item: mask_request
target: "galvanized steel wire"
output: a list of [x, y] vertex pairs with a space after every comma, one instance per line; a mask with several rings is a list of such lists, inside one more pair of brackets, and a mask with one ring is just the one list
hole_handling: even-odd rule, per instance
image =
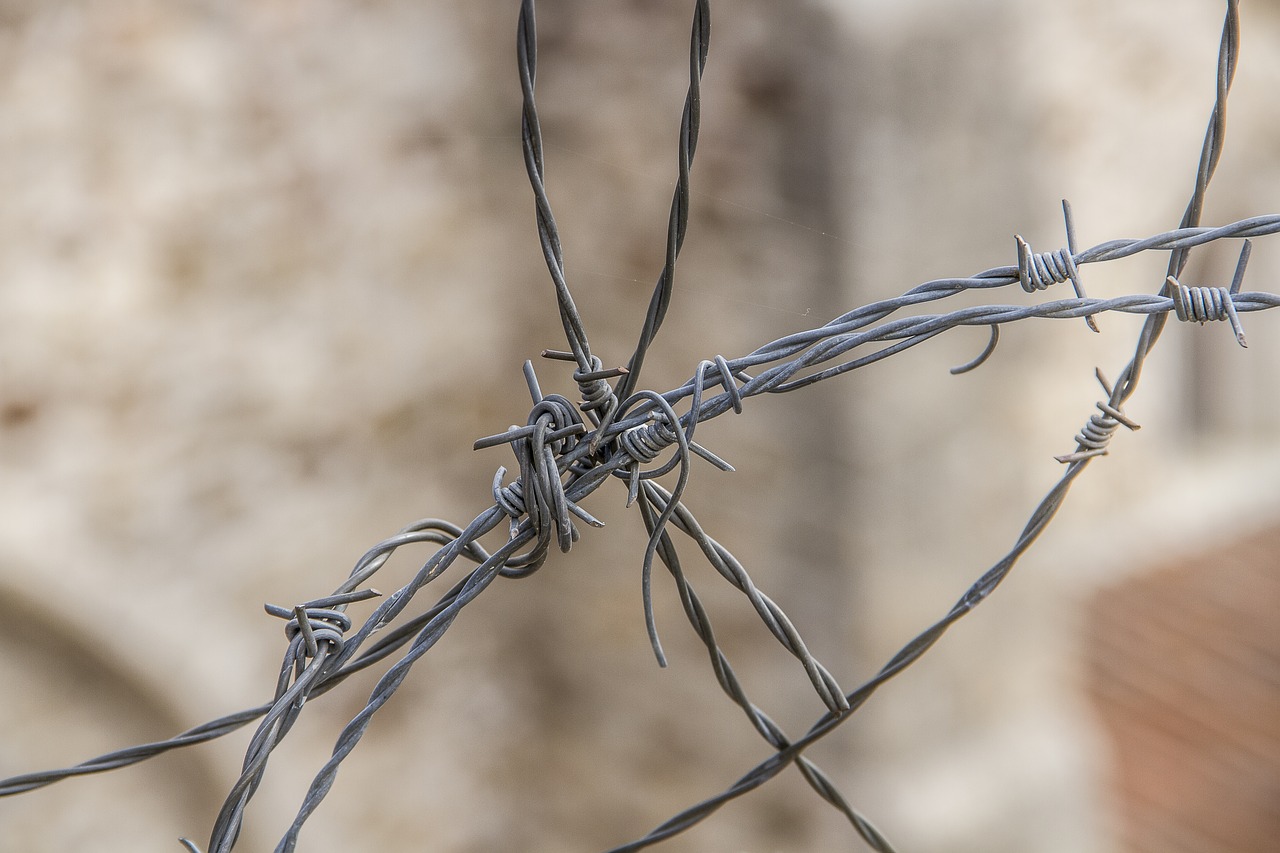
[[[711, 356], [697, 364], [689, 381], [665, 394], [638, 388], [641, 368], [666, 314], [675, 284], [675, 265], [688, 228], [689, 192], [701, 107], [700, 83], [711, 39], [708, 0], [695, 1], [689, 53], [689, 85], [681, 119], [676, 186], [668, 224], [666, 254], [634, 352], [626, 366], [607, 370], [591, 349], [564, 272], [562, 247], [547, 191], [535, 93], [537, 45], [534, 0], [522, 0], [517, 25], [517, 60], [522, 96], [522, 145], [534, 198], [536, 225], [569, 349], [542, 353], [547, 359], [572, 361], [581, 401], [542, 392], [531, 362], [524, 369], [532, 404], [526, 424], [476, 441], [477, 450], [508, 444], [517, 460], [513, 480], [499, 467], [492, 483], [493, 504], [466, 526], [424, 518], [368, 550], [332, 594], [291, 607], [267, 605], [267, 613], [286, 620], [287, 647], [271, 702], [187, 730], [170, 740], [131, 747], [65, 769], [27, 774], [0, 781], [0, 796], [16, 795], [66, 778], [125, 767], [167, 751], [216, 739], [258, 719], [239, 778], [230, 789], [204, 849], [212, 853], [232, 851], [269, 756], [297, 720], [306, 702], [335, 688], [347, 677], [399, 653], [373, 689], [365, 707], [345, 726], [276, 851], [295, 851], [303, 824], [325, 798], [344, 759], [356, 748], [373, 717], [465, 608], [498, 578], [527, 578], [546, 562], [552, 545], [567, 552], [580, 535], [578, 523], [602, 527], [579, 503], [611, 478], [624, 482], [650, 536], [640, 564], [643, 612], [656, 658], [665, 663], [654, 620], [650, 589], [656, 560], [670, 573], [689, 623], [706, 648], [716, 681], [774, 753], [724, 790], [675, 816], [638, 840], [614, 848], [614, 852], [642, 850], [691, 827], [794, 764], [819, 797], [841, 812], [870, 849], [892, 851], [891, 843], [848, 803], [831, 779], [803, 753], [847, 720], [886, 682], [914, 663], [956, 622], [988, 598], [1054, 517], [1072, 484], [1093, 458], [1104, 454], [1117, 428], [1138, 429], [1122, 408], [1137, 388], [1143, 366], [1171, 314], [1182, 321], [1227, 321], [1240, 344], [1246, 344], [1240, 315], [1280, 307], [1277, 293], [1241, 290], [1252, 239], [1280, 232], [1280, 214], [1258, 216], [1215, 228], [1200, 225], [1205, 195], [1223, 150], [1227, 98], [1239, 53], [1239, 2], [1228, 1], [1218, 60], [1216, 96], [1188, 204], [1178, 228], [1142, 239], [1118, 239], [1078, 251], [1070, 207], [1064, 203], [1068, 246], [1038, 254], [1019, 236], [1014, 239], [1017, 262], [968, 276], [928, 281], [897, 296], [852, 310], [817, 328], [785, 336], [738, 358]], [[764, 393], [787, 393], [883, 360], [960, 326], [990, 326], [992, 339], [980, 356], [952, 372], [973, 370], [995, 354], [1001, 325], [1033, 319], [1093, 319], [1112, 311], [1146, 316], [1134, 353], [1114, 384], [1097, 374], [1105, 396], [1075, 438], [1075, 450], [1058, 458], [1067, 469], [1034, 511], [1010, 550], [970, 586], [946, 614], [911, 640], [872, 677], [847, 693], [814, 655], [784, 611], [753, 583], [742, 563], [704, 530], [680, 498], [692, 474], [694, 455], [728, 471], [729, 464], [693, 440], [697, 424], [728, 412], [742, 413], [746, 399]], [[801, 737], [792, 739], [747, 696], [686, 573], [672, 531], [687, 537], [718, 574], [740, 591], [780, 645], [795, 658], [827, 710]], [[1080, 268], [1154, 251], [1170, 253], [1167, 274], [1157, 293], [1088, 298]], [[393, 552], [419, 543], [438, 546], [409, 582], [385, 597], [357, 629], [346, 608], [382, 595], [368, 585]], [[1217, 240], [1244, 241], [1231, 286], [1186, 286], [1180, 281], [1190, 250]], [[990, 304], [931, 314], [892, 315], [971, 291], [1016, 286], [1031, 297], [1060, 283], [1071, 283], [1075, 296], [1038, 303]], [[459, 559], [474, 564], [428, 611], [410, 618], [402, 615], [421, 589], [446, 573]], [[479, 543], [482, 537], [506, 524], [507, 540], [491, 553]], [[670, 489], [656, 479], [675, 471]]]

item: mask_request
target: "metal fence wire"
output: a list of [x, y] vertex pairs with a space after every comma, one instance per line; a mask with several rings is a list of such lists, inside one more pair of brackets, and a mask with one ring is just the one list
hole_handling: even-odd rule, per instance
[[[1123, 411], [1168, 320], [1228, 323], [1241, 347], [1247, 345], [1241, 315], [1280, 306], [1280, 294], [1242, 289], [1252, 239], [1280, 232], [1280, 214], [1263, 215], [1212, 228], [1200, 224], [1206, 193], [1223, 151], [1227, 101], [1239, 50], [1239, 3], [1227, 0], [1216, 75], [1217, 90], [1187, 206], [1177, 228], [1142, 239], [1119, 239], [1082, 249], [1077, 247], [1070, 207], [1064, 203], [1066, 247], [1037, 254], [1018, 236], [1016, 263], [961, 277], [928, 281], [896, 297], [858, 307], [817, 328], [783, 337], [738, 358], [713, 356], [697, 364], [689, 381], [663, 394], [641, 386], [644, 360], [667, 314], [688, 222], [691, 174], [698, 140], [701, 101], [700, 80], [708, 57], [711, 23], [709, 0], [695, 1], [689, 53], [689, 84], [681, 118], [676, 186], [670, 209], [665, 261], [627, 366], [608, 369], [593, 352], [565, 275], [559, 234], [544, 181], [543, 147], [536, 101], [537, 43], [534, 0], [522, 0], [516, 29], [524, 159], [535, 202], [537, 230], [569, 349], [541, 353], [547, 359], [570, 362], [581, 400], [541, 392], [531, 361], [523, 366], [532, 404], [526, 424], [475, 441], [476, 449], [508, 445], [516, 459], [511, 478], [501, 466], [492, 480], [493, 504], [464, 527], [436, 518], [422, 519], [369, 549], [332, 593], [291, 607], [265, 606], [268, 613], [284, 620], [288, 643], [272, 701], [195, 727], [168, 740], [118, 750], [65, 769], [24, 774], [0, 781], [0, 795], [13, 796], [65, 779], [125, 767], [171, 750], [219, 738], [257, 720], [239, 779], [231, 786], [204, 848], [183, 838], [188, 851], [231, 852], [271, 754], [289, 732], [309, 700], [336, 688], [354, 673], [390, 661], [363, 709], [347, 723], [276, 851], [295, 851], [303, 825], [325, 798], [343, 761], [356, 748], [374, 716], [465, 608], [498, 579], [527, 577], [579, 538], [579, 525], [603, 526], [579, 504], [611, 479], [621, 481], [650, 534], [641, 562], [643, 612], [654, 654], [665, 665], [650, 596], [654, 564], [660, 562], [671, 576], [690, 624], [707, 649], [714, 678], [774, 752], [722, 792], [691, 806], [637, 840], [613, 848], [614, 852], [642, 850], [684, 831], [794, 765], [820, 798], [839, 810], [870, 849], [891, 852], [893, 845], [847, 801], [830, 778], [805, 756], [806, 749], [850, 720], [879, 687], [911, 666], [953, 625], [990, 596], [1049, 524], [1075, 481], [1121, 428], [1139, 428]], [[960, 326], [989, 326], [991, 343], [972, 361], [952, 369], [953, 374], [975, 369], [995, 353], [1001, 325], [1034, 318], [1083, 320], [1096, 331], [1095, 316], [1109, 311], [1145, 315], [1133, 356], [1113, 382], [1096, 373], [1104, 395], [1060, 461], [1064, 474], [1033, 511], [1011, 548], [969, 587], [949, 611], [904, 646], [870, 679], [847, 691], [811, 652], [786, 614], [753, 583], [742, 563], [705, 531], [681, 500], [698, 456], [720, 469], [732, 468], [694, 440], [697, 424], [728, 412], [741, 413], [751, 396], [790, 392], [877, 362]], [[717, 640], [708, 616], [685, 573], [678, 542], [690, 546], [741, 594], [806, 674], [827, 711], [799, 738], [787, 734], [747, 694]], [[1169, 253], [1167, 275], [1154, 292], [1099, 299], [1087, 296], [1081, 268], [1152, 251]], [[1243, 241], [1230, 285], [1189, 285], [1180, 280], [1192, 248], [1227, 239]], [[1069, 284], [1075, 295], [1057, 300], [989, 304], [940, 313], [904, 313], [973, 290], [1021, 289], [1030, 298], [1058, 284]], [[394, 550], [421, 542], [438, 547], [408, 583], [384, 597], [369, 585]], [[422, 615], [401, 618], [411, 601], [460, 561], [474, 564]], [[377, 607], [356, 627], [347, 607], [380, 597]], [[505, 525], [508, 539], [492, 552], [480, 545], [481, 537]], [[670, 489], [657, 481], [674, 471]]]

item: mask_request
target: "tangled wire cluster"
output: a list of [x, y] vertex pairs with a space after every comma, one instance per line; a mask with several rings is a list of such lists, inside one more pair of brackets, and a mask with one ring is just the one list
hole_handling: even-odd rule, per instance
[[[1052, 519], [1072, 484], [1093, 458], [1104, 454], [1118, 427], [1139, 428], [1123, 410], [1169, 317], [1195, 322], [1227, 321], [1242, 347], [1246, 342], [1240, 315], [1280, 306], [1280, 295], [1241, 290], [1252, 239], [1280, 232], [1280, 215], [1259, 216], [1212, 229], [1199, 225], [1205, 194], [1223, 149], [1227, 95], [1236, 67], [1239, 38], [1238, 1], [1228, 0], [1218, 62], [1216, 97], [1188, 205], [1178, 228], [1144, 239], [1115, 240], [1078, 251], [1069, 206], [1065, 205], [1067, 247], [1038, 254], [1017, 236], [1017, 262], [965, 277], [929, 281], [891, 299], [853, 309], [821, 327], [783, 337], [736, 359], [715, 356], [699, 363], [688, 382], [664, 394], [638, 387], [645, 357], [666, 315], [688, 222], [690, 174], [698, 141], [701, 79], [711, 37], [709, 0], [696, 0], [689, 58], [689, 85], [681, 120], [677, 180], [668, 225], [665, 262], [628, 365], [608, 370], [592, 351], [565, 277], [560, 239], [544, 182], [542, 139], [535, 99], [537, 43], [533, 0], [522, 0], [516, 49], [523, 97], [522, 134], [524, 157], [535, 200], [537, 228], [569, 349], [541, 353], [548, 359], [572, 362], [581, 401], [542, 392], [531, 362], [524, 364], [532, 405], [526, 423], [476, 441], [476, 449], [508, 445], [517, 459], [513, 480], [499, 467], [492, 484], [493, 505], [464, 527], [438, 519], [421, 519], [367, 551], [332, 594], [291, 607], [267, 606], [267, 613], [285, 619], [288, 644], [272, 701], [187, 731], [171, 739], [115, 752], [67, 769], [27, 774], [0, 782], [0, 795], [16, 795], [66, 778], [127, 766], [175, 748], [209, 741], [259, 719], [242, 767], [216, 820], [206, 850], [223, 853], [232, 850], [269, 756], [298, 718], [306, 702], [339, 686], [347, 677], [396, 654], [362, 709], [341, 732], [328, 763], [317, 773], [277, 851], [293, 851], [304, 823], [326, 796], [342, 763], [415, 664], [444, 635], [460, 612], [498, 578], [528, 577], [547, 561], [553, 545], [567, 552], [579, 537], [578, 523], [603, 526], [580, 506], [583, 499], [613, 477], [624, 482], [650, 536], [641, 564], [644, 618], [655, 655], [665, 665], [650, 596], [655, 559], [664, 565], [675, 582], [686, 616], [707, 650], [716, 680], [774, 752], [721, 793], [695, 805], [617, 851], [638, 851], [683, 831], [794, 764], [819, 796], [841, 812], [872, 850], [891, 851], [890, 842], [851, 806], [804, 750], [847, 721], [881, 685], [918, 660], [947, 629], [992, 593]], [[959, 326], [990, 326], [992, 340], [977, 358], [952, 372], [973, 370], [994, 354], [1002, 325], [1031, 318], [1084, 318], [1096, 332], [1095, 315], [1114, 311], [1146, 315], [1134, 355], [1113, 384], [1097, 372], [1105, 397], [1075, 438], [1075, 450], [1058, 458], [1067, 469], [1034, 511], [1012, 548], [968, 589], [948, 613], [909, 642], [870, 679], [848, 692], [812, 654], [784, 611], [755, 586], [741, 562], [705, 532], [681, 500], [696, 455], [727, 471], [732, 466], [693, 440], [697, 424], [730, 411], [742, 413], [745, 401], [758, 394], [790, 392], [885, 359]], [[686, 536], [723, 578], [741, 592], [780, 644], [797, 659], [827, 710], [802, 737], [792, 739], [748, 697], [717, 640], [705, 610], [685, 574], [675, 539]], [[1080, 268], [1149, 251], [1169, 252], [1168, 274], [1158, 292], [1101, 299], [1087, 297]], [[387, 596], [357, 629], [345, 609], [381, 594], [367, 585], [396, 549], [420, 542], [439, 546], [409, 582]], [[1191, 249], [1221, 239], [1245, 239], [1230, 286], [1186, 286], [1179, 280]], [[1069, 281], [1074, 297], [1029, 304], [991, 304], [932, 314], [893, 315], [972, 290], [992, 291], [1017, 285], [1030, 296]], [[401, 616], [421, 589], [441, 576], [461, 558], [474, 564], [429, 610], [410, 619]], [[479, 544], [483, 536], [505, 524], [508, 538], [491, 552]], [[670, 489], [657, 481], [675, 471]]]

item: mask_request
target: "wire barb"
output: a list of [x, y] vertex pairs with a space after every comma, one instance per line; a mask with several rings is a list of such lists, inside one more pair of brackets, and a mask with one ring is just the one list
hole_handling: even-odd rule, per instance
[[1099, 413], [1091, 415], [1088, 421], [1075, 438], [1078, 448], [1073, 453], [1055, 457], [1058, 462], [1065, 464], [1078, 462], [1098, 456], [1107, 455], [1109, 442], [1120, 425], [1132, 431], [1138, 431], [1141, 427], [1108, 400], [1114, 396], [1114, 388], [1099, 368], [1095, 368], [1095, 376], [1109, 399], [1096, 403]]
[[[1046, 290], [1054, 284], [1070, 281], [1078, 299], [1087, 299], [1075, 260], [1076, 250], [1075, 230], [1070, 204], [1065, 198], [1062, 203], [1067, 239], [1067, 248], [1047, 253], [1033, 253], [1025, 239], [1020, 235], [1015, 235], [1018, 257], [1019, 280], [1023, 290], [1029, 294]], [[1086, 323], [1093, 332], [1100, 332], [1091, 314], [1085, 314]]]
[[1165, 279], [1176, 317], [1181, 321], [1195, 321], [1201, 324], [1210, 321], [1229, 321], [1238, 344], [1247, 348], [1246, 338], [1238, 314], [1234, 297], [1239, 293], [1251, 251], [1251, 241], [1245, 239], [1231, 287], [1186, 286], [1180, 283], [1175, 276], [1170, 275]]

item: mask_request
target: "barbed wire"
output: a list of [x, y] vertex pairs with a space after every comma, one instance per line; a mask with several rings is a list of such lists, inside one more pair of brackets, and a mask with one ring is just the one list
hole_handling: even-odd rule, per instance
[[[475, 450], [509, 445], [517, 461], [513, 481], [500, 466], [492, 482], [493, 504], [464, 527], [436, 518], [421, 519], [365, 552], [333, 594], [290, 607], [266, 605], [267, 613], [286, 620], [287, 648], [271, 702], [214, 720], [166, 740], [118, 750], [69, 768], [25, 774], [0, 781], [0, 797], [19, 794], [72, 777], [118, 769], [175, 749], [217, 739], [258, 719], [238, 779], [228, 793], [210, 834], [208, 853], [231, 852], [271, 753], [295, 724], [306, 702], [331, 691], [351, 675], [401, 652], [372, 689], [366, 706], [346, 724], [276, 850], [295, 851], [303, 825], [328, 794], [342, 761], [356, 748], [373, 717], [465, 608], [497, 579], [530, 577], [546, 562], [553, 541], [564, 552], [580, 537], [578, 522], [603, 527], [580, 503], [609, 479], [623, 480], [650, 536], [641, 563], [641, 604], [654, 655], [665, 666], [652, 607], [652, 574], [656, 559], [668, 570], [687, 618], [708, 652], [715, 679], [774, 753], [718, 795], [705, 799], [615, 852], [642, 850], [689, 828], [794, 764], [819, 797], [843, 814], [868, 847], [886, 853], [894, 848], [803, 752], [853, 716], [881, 685], [913, 664], [952, 626], [992, 594], [1060, 509], [1072, 483], [1107, 447], [1118, 427], [1139, 428], [1122, 410], [1169, 316], [1188, 322], [1226, 321], [1242, 347], [1246, 342], [1240, 315], [1280, 307], [1280, 294], [1242, 290], [1252, 239], [1280, 233], [1280, 214], [1257, 216], [1219, 227], [1200, 226], [1204, 197], [1223, 150], [1227, 98], [1238, 60], [1239, 0], [1228, 0], [1218, 59], [1217, 91], [1189, 202], [1178, 228], [1142, 239], [1120, 239], [1077, 251], [1072, 210], [1064, 201], [1067, 246], [1036, 254], [1021, 236], [1014, 237], [1017, 262], [964, 277], [928, 281], [896, 297], [861, 306], [815, 329], [787, 335], [734, 360], [717, 355], [699, 362], [686, 384], [665, 393], [637, 388], [643, 361], [664, 319], [674, 287], [675, 265], [687, 231], [690, 177], [698, 133], [701, 79], [710, 42], [710, 3], [696, 0], [691, 38], [690, 81], [681, 121], [677, 183], [671, 207], [665, 258], [634, 353], [626, 367], [607, 369], [591, 350], [564, 272], [560, 240], [545, 185], [541, 134], [534, 95], [537, 48], [534, 1], [522, 0], [517, 27], [517, 58], [522, 91], [522, 141], [539, 236], [570, 351], [544, 350], [543, 357], [572, 362], [581, 400], [543, 393], [531, 361], [523, 368], [533, 407], [525, 424], [475, 441]], [[787, 393], [883, 360], [958, 327], [990, 326], [992, 339], [978, 357], [951, 372], [974, 370], [995, 354], [1001, 325], [1034, 319], [1083, 319], [1096, 331], [1095, 316], [1113, 311], [1146, 316], [1133, 356], [1114, 384], [1097, 372], [1105, 397], [1075, 437], [1076, 450], [1058, 458], [1067, 469], [1031, 515], [1010, 551], [973, 583], [947, 613], [904, 646], [872, 677], [848, 693], [814, 656], [785, 612], [754, 584], [741, 562], [705, 532], [681, 498], [691, 476], [694, 455], [726, 471], [733, 467], [693, 440], [697, 424], [730, 411], [741, 414], [745, 400], [762, 393]], [[746, 694], [683, 567], [671, 530], [688, 538], [717, 573], [743, 594], [772, 635], [802, 668], [827, 711], [794, 741]], [[1088, 298], [1080, 268], [1154, 251], [1170, 253], [1166, 276], [1157, 293]], [[1183, 285], [1180, 279], [1192, 248], [1227, 239], [1242, 239], [1241, 253], [1230, 286]], [[892, 315], [971, 291], [1016, 286], [1030, 296], [1070, 282], [1074, 297], [1031, 304], [989, 304], [930, 314]], [[422, 544], [439, 546], [408, 582], [386, 597], [367, 585], [395, 551]], [[460, 558], [474, 564], [427, 612], [400, 618], [421, 589], [447, 572]], [[348, 606], [381, 597], [381, 601], [354, 632]], [[479, 541], [506, 523], [507, 541], [490, 553]], [[676, 483], [668, 489], [656, 481], [674, 471]]]

